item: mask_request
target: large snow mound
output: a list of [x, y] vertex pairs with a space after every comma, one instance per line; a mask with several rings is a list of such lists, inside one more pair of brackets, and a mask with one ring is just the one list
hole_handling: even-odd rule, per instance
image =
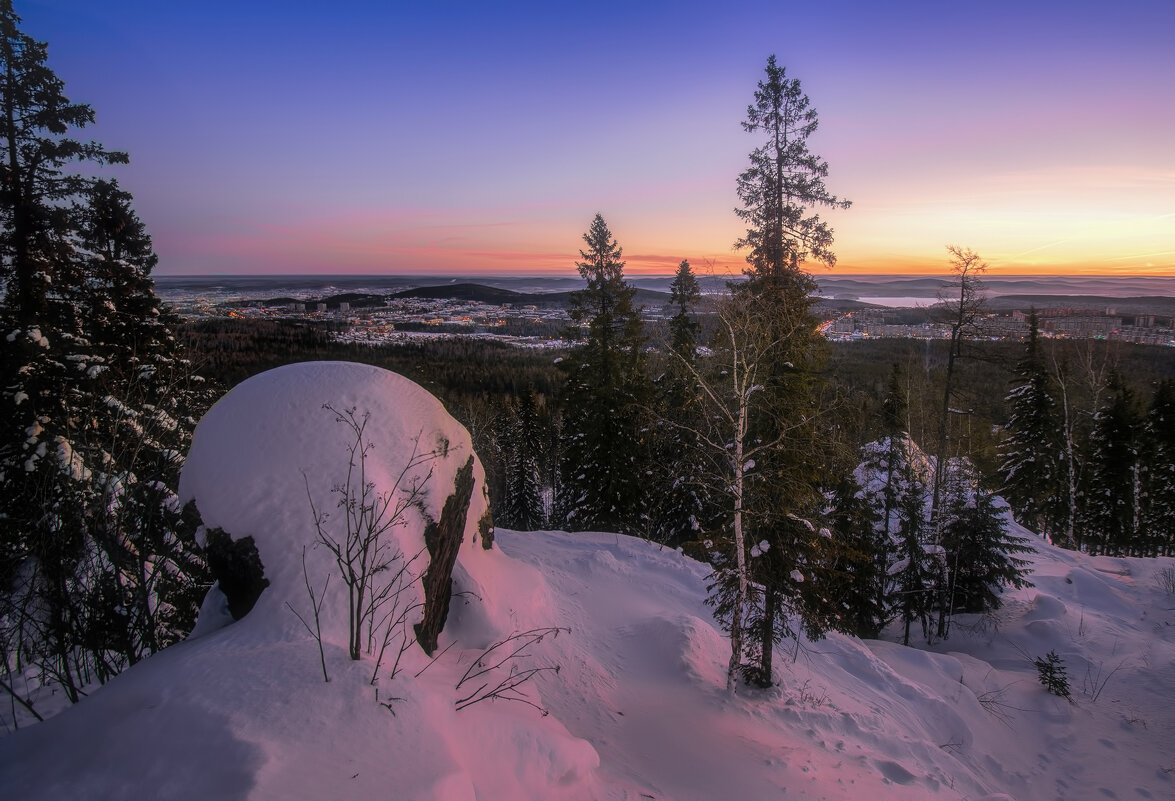
[[[334, 558], [318, 537], [316, 521], [339, 543], [346, 540], [348, 526], [340, 489], [351, 475], [351, 498], [359, 500], [366, 485], [372, 502], [388, 501], [387, 521], [399, 504], [404, 506], [399, 520], [388, 529], [389, 547], [403, 555], [399, 565], [416, 558], [408, 570], [417, 575], [429, 564], [423, 537], [426, 517], [438, 521], [446, 497], [453, 492], [456, 473], [473, 454], [470, 435], [431, 394], [405, 377], [373, 366], [344, 362], [308, 362], [280, 367], [245, 380], [214, 405], [198, 425], [180, 480], [181, 500], [194, 500], [206, 527], [221, 527], [234, 538], [253, 537], [270, 583], [248, 620], [252, 626], [267, 625], [283, 636], [297, 636], [302, 626], [289, 607], [311, 616], [307, 584], [327, 594], [323, 608], [324, 640], [345, 646], [348, 632], [344, 589]], [[482, 469], [475, 457], [475, 483], [455, 574], [457, 590], [488, 597], [481, 586], [493, 562], [479, 543], [478, 523], [488, 506]], [[361, 435], [348, 422], [348, 418], [363, 428]]]

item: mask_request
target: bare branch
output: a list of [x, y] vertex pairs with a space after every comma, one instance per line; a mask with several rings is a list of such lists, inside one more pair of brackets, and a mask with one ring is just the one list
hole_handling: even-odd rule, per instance
[[548, 711], [530, 699], [520, 688], [524, 684], [540, 673], [549, 672], [560, 673], [560, 665], [550, 665], [519, 669], [515, 663], [519, 660], [530, 657], [529, 648], [543, 641], [547, 636], [556, 637], [562, 632], [570, 633], [571, 629], [564, 627], [546, 627], [513, 634], [490, 645], [467, 669], [455, 687], [460, 690], [466, 683], [494, 673], [504, 666], [509, 665], [508, 673], [493, 684], [492, 679], [482, 682], [473, 691], [455, 701], [456, 710], [460, 710], [482, 701], [496, 699], [519, 702], [535, 708], [545, 716]]
[[330, 575], [328, 575], [321, 595], [316, 595], [314, 588], [309, 579], [306, 557], [306, 546], [302, 548], [302, 559], [304, 582], [311, 601], [312, 616], [314, 623], [313, 629], [304, 617], [287, 601], [286, 606], [291, 610], [317, 642], [322, 672], [326, 683], [330, 681], [326, 665], [321, 630], [320, 613], [329, 585]]

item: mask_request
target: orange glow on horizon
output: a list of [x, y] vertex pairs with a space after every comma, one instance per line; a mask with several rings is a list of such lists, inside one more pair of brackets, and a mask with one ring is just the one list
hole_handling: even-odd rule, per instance
[[[553, 219], [496, 218], [485, 212], [468, 215], [475, 221], [456, 224], [438, 210], [389, 209], [383, 212], [364, 211], [333, 217], [275, 222], [237, 219], [218, 235], [193, 236], [189, 231], [165, 231], [156, 238], [164, 258], [159, 274], [168, 274], [166, 250], [181, 250], [201, 260], [202, 272], [252, 274], [425, 274], [454, 275], [501, 274], [575, 276], [584, 221], [564, 213]], [[973, 248], [988, 263], [990, 276], [1175, 276], [1175, 253], [1169, 233], [1170, 215], [1105, 220], [1092, 215], [1046, 231], [1033, 229], [1028, 213], [989, 216], [976, 225], [967, 227], [954, 213], [936, 218], [934, 212], [907, 209], [895, 215], [889, 228], [878, 224], [879, 217], [853, 217], [853, 210], [836, 215], [838, 264], [830, 270], [817, 262], [804, 265], [812, 275], [949, 275], [948, 243]], [[675, 226], [653, 217], [646, 228], [641, 214], [616, 214], [613, 232], [624, 251], [625, 272], [632, 275], [671, 275], [685, 258], [699, 275], [736, 276], [746, 268], [745, 254], [728, 246], [740, 233], [738, 220], [727, 219], [715, 226]], [[932, 243], [928, 248], [893, 245], [896, 238]]]

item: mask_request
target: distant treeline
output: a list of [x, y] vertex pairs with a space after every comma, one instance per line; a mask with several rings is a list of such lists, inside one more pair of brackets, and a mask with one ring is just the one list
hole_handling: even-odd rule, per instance
[[484, 402], [517, 396], [531, 388], [544, 395], [553, 395], [560, 379], [554, 361], [558, 354], [549, 350], [520, 348], [470, 337], [423, 338], [407, 343], [373, 346], [333, 341], [330, 325], [271, 320], [210, 318], [186, 324], [181, 331], [201, 374], [229, 388], [250, 376], [278, 366], [302, 361], [345, 360], [376, 365], [407, 376], [436, 394], [460, 420], [474, 397]]
[[[287, 321], [211, 318], [185, 324], [182, 332], [202, 375], [229, 387], [254, 374], [291, 362], [336, 359], [372, 364], [403, 374], [435, 393], [455, 417], [474, 430], [531, 390], [558, 420], [564, 376], [556, 363], [568, 350], [522, 348], [486, 340], [457, 336], [375, 346], [333, 342], [329, 325]], [[827, 370], [828, 388], [854, 441], [870, 441], [880, 429], [881, 402], [894, 364], [898, 364], [908, 385], [910, 434], [917, 440], [929, 441], [941, 415], [936, 409], [946, 357], [946, 342], [937, 340], [883, 339], [846, 343], [831, 343]], [[959, 372], [959, 413], [952, 422], [956, 436], [968, 440], [972, 456], [985, 475], [995, 476], [999, 430], [1007, 418], [1005, 399], [1014, 378], [1013, 368], [1024, 346], [1012, 341], [968, 341], [965, 368]], [[1150, 395], [1159, 380], [1175, 378], [1175, 349], [1113, 342], [1049, 340], [1044, 345], [1065, 360], [1116, 369], [1144, 398]], [[663, 335], [659, 326], [649, 328], [650, 341], [655, 342]], [[543, 334], [555, 335], [556, 324], [546, 324]]]

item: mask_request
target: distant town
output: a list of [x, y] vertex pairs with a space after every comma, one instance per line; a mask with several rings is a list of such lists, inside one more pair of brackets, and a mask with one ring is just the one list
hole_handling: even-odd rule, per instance
[[[1059, 306], [1036, 308], [1040, 335], [1054, 338], [1112, 340], [1141, 344], [1175, 346], [1175, 329], [1172, 318], [1148, 314], [1124, 315], [1111, 306], [1100, 313], [1085, 309]], [[934, 339], [949, 337], [949, 325], [931, 320], [916, 324], [890, 322], [895, 315], [892, 310], [870, 309], [846, 312], [825, 323], [825, 333], [832, 341], [851, 341], [865, 339], [894, 338]], [[993, 339], [1023, 339], [1029, 334], [1029, 310], [1014, 309], [987, 314], [980, 322], [977, 335]]]
[[[355, 292], [330, 295], [303, 292], [296, 296], [260, 299], [191, 290], [169, 292], [167, 299], [183, 318], [194, 319], [210, 317], [296, 321], [329, 326], [332, 337], [344, 342], [377, 345], [419, 338], [453, 336], [493, 339], [524, 347], [559, 347], [565, 344], [560, 334], [572, 323], [568, 311], [568, 293], [529, 294], [466, 283], [445, 285], [392, 294]], [[1028, 334], [1029, 309], [1035, 307], [1042, 336], [1055, 338], [1109, 340], [1161, 346], [1175, 346], [1175, 318], [1145, 311], [1145, 299], [1131, 298], [1123, 310], [1114, 305], [1095, 308], [1092, 298], [1035, 298], [1020, 309], [1010, 297], [993, 298], [992, 309], [980, 322], [979, 337], [1020, 340]], [[822, 330], [831, 341], [844, 342], [886, 338], [937, 339], [949, 337], [949, 329], [930, 298], [913, 307], [889, 307], [847, 299], [821, 299], [815, 308], [824, 321]], [[669, 305], [667, 293], [641, 289], [638, 299], [646, 321], [666, 320], [676, 311]], [[1156, 307], [1164, 311], [1167, 298], [1156, 298]]]

